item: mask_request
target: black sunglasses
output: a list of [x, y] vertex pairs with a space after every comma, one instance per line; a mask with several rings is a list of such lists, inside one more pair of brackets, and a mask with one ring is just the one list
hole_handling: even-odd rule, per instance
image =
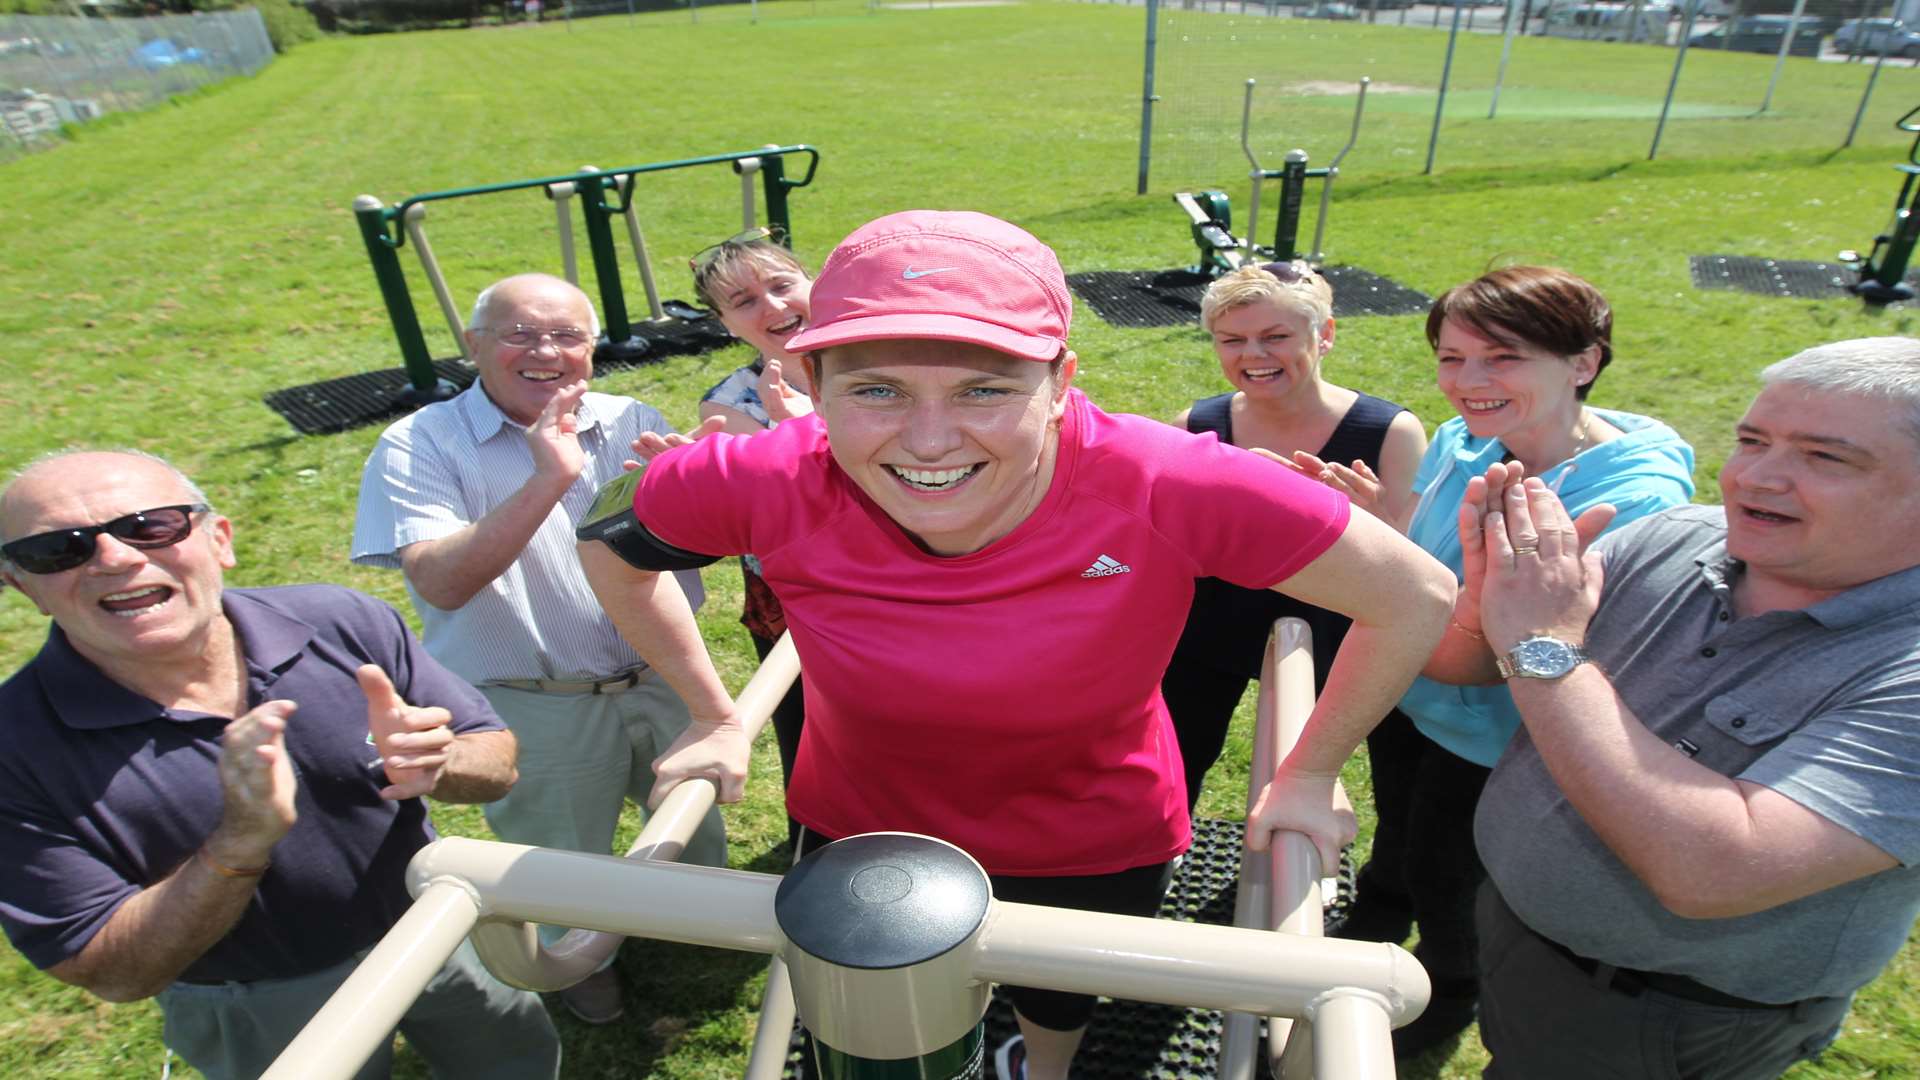
[[1291, 260], [1283, 262], [1270, 262], [1259, 264], [1261, 269], [1272, 275], [1283, 284], [1291, 284], [1305, 280], [1309, 277], [1319, 277], [1319, 273], [1303, 260]]
[[192, 529], [192, 514], [211, 510], [207, 504], [195, 503], [156, 508], [128, 514], [101, 524], [57, 530], [27, 537], [0, 545], [0, 552], [12, 566], [31, 574], [54, 574], [82, 566], [94, 557], [99, 533], [107, 533], [129, 546], [146, 550], [163, 548], [177, 544], [189, 536]]

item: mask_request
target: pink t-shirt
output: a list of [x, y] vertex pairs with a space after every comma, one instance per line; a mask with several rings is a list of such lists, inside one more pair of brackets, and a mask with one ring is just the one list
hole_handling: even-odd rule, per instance
[[938, 836], [964, 848], [994, 874], [1057, 876], [1103, 874], [1171, 859], [1190, 843], [1182, 763], [1158, 688], [1200, 576], [1260, 589], [1283, 581], [1327, 549], [1346, 529], [1347, 498], [1250, 453], [1141, 417], [1105, 414], [1074, 391], [1064, 414], [1054, 477], [1042, 504], [1012, 532], [977, 552], [944, 558], [923, 551], [837, 467], [818, 419], [790, 422], [751, 438], [717, 435], [652, 461], [635, 497], [638, 519], [668, 544], [705, 554], [757, 553], [764, 576], [785, 608], [803, 668], [807, 720], [787, 797], [792, 817], [828, 837], [894, 829]]

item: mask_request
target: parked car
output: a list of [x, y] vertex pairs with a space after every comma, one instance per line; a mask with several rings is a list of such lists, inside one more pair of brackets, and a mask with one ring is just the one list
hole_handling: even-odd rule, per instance
[[1544, 35], [1586, 40], [1666, 43], [1667, 17], [1664, 9], [1619, 3], [1599, 3], [1554, 8], [1547, 17]]
[[1329, 2], [1321, 2], [1302, 12], [1302, 16], [1308, 18], [1335, 20], [1357, 20], [1362, 12], [1352, 4], [1335, 0]]
[[[1795, 26], [1792, 17], [1781, 15], [1739, 16], [1709, 31], [1695, 35], [1689, 39], [1690, 47], [1777, 54], [1789, 28]], [[1822, 37], [1817, 26], [1803, 19], [1795, 30], [1789, 53], [1793, 55], [1815, 57], [1820, 54]]]
[[1911, 58], [1920, 57], [1920, 32], [1907, 28], [1900, 20], [1888, 18], [1846, 20], [1833, 34], [1832, 43], [1835, 50], [1846, 53], [1876, 56], [1884, 49], [1890, 55]]
[[205, 64], [208, 58], [201, 49], [191, 46], [182, 48], [168, 39], [160, 38], [145, 42], [134, 51], [133, 58], [135, 64], [149, 71], [156, 71], [174, 67], [184, 63]]

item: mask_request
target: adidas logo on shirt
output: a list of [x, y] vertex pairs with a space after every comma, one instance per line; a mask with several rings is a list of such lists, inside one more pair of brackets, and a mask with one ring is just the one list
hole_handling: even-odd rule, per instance
[[1131, 567], [1117, 561], [1102, 553], [1082, 574], [1082, 578], [1096, 578], [1107, 577], [1131, 572]]

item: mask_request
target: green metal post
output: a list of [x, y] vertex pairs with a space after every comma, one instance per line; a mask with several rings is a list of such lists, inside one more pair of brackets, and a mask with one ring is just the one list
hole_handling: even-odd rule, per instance
[[414, 309], [394, 241], [387, 235], [385, 206], [372, 195], [361, 195], [354, 200], [353, 207], [376, 279], [388, 312], [411, 385], [408, 397], [420, 403], [445, 399], [453, 395], [454, 387], [439, 378]]
[[789, 217], [788, 192], [790, 186], [786, 180], [784, 170], [784, 157], [780, 155], [770, 155], [761, 161], [760, 169], [763, 183], [763, 196], [769, 227], [774, 228], [787, 247], [792, 248], [793, 240]]
[[962, 1038], [947, 1046], [916, 1057], [886, 1060], [861, 1057], [838, 1050], [815, 1038], [811, 1040], [814, 1050], [816, 1073], [822, 1080], [980, 1080], [994, 1071], [985, 1063], [984, 1022]]
[[620, 210], [608, 205], [607, 192], [613, 181], [609, 178], [597, 174], [581, 179], [578, 189], [601, 301], [601, 311], [609, 343], [625, 342], [632, 337], [632, 330], [622, 290], [611, 219]]
[[1298, 258], [1297, 244], [1299, 219], [1304, 199], [1305, 182], [1307, 177], [1307, 154], [1297, 149], [1287, 153], [1281, 175], [1282, 189], [1273, 248], [1275, 259], [1290, 260]]

